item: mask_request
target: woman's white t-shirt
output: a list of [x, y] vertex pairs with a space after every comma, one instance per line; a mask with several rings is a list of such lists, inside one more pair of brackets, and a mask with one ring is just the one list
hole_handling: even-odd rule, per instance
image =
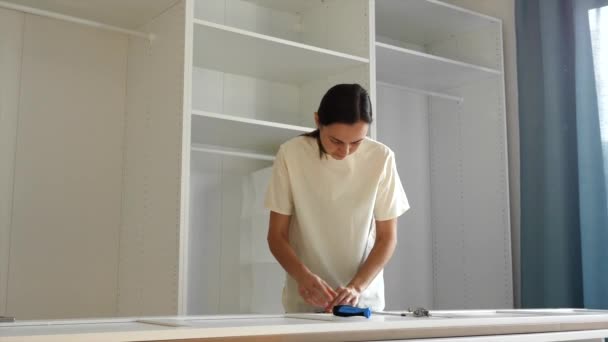
[[[375, 240], [375, 222], [396, 218], [410, 208], [396, 169], [394, 153], [383, 144], [366, 138], [356, 151], [342, 160], [336, 160], [328, 155], [320, 157], [317, 138], [301, 136], [282, 144], [276, 156], [265, 202], [266, 208], [277, 213], [292, 216], [289, 231], [290, 244], [301, 261], [313, 272], [334, 288], [348, 285], [370, 252]], [[283, 292], [283, 305], [286, 312], [313, 312], [319, 309], [306, 304], [299, 294], [297, 284], [288, 274]], [[358, 306], [384, 310], [384, 283], [381, 271], [359, 298]]]

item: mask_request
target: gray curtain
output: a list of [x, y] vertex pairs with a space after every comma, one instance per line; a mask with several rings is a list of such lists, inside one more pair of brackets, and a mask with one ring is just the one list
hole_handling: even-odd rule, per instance
[[591, 40], [598, 34], [589, 30], [600, 20], [597, 8], [608, 5], [607, 0], [516, 0], [516, 9], [521, 161], [521, 280], [523, 307], [579, 307], [608, 309], [608, 212], [606, 192], [608, 148], [601, 124], [605, 114], [598, 106], [598, 68], [607, 62], [592, 54], [600, 42]]

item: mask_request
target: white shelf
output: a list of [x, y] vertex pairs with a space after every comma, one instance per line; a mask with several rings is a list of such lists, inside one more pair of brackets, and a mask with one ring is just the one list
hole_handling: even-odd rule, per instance
[[376, 34], [405, 42], [422, 46], [448, 39], [451, 35], [478, 30], [488, 25], [499, 24], [501, 20], [481, 14], [436, 0], [376, 0], [376, 17], [383, 20], [376, 20]]
[[264, 79], [295, 84], [300, 84], [312, 80], [321, 79], [344, 70], [369, 63], [368, 59], [269, 36], [206, 21], [194, 19], [194, 55], [193, 62], [195, 66]]
[[459, 96], [429, 91], [397, 85], [383, 82], [377, 80], [377, 85], [383, 87], [387, 87], [402, 90], [410, 93], [419, 94], [452, 101], [459, 103], [464, 102], [464, 98]]
[[192, 144], [191, 149], [194, 152], [198, 152], [216, 154], [227, 156], [260, 160], [272, 161], [276, 158], [274, 155], [257, 153], [244, 150], [232, 149], [210, 145], [196, 144]]
[[198, 144], [220, 146], [229, 149], [235, 149], [251, 151], [262, 154], [275, 154], [280, 144], [294, 137], [313, 130], [312, 128], [283, 124], [279, 123], [200, 111], [196, 110], [192, 112], [192, 144]]
[[440, 92], [470, 83], [478, 80], [501, 75], [500, 71], [453, 60], [403, 48], [387, 44], [376, 42], [377, 74], [378, 81], [431, 92]]
[[280, 11], [292, 13], [301, 13], [317, 5], [322, 5], [322, 1], [316, 0], [317, 1], [305, 0], [246, 0], [246, 1], [257, 4], [259, 6], [274, 9]]

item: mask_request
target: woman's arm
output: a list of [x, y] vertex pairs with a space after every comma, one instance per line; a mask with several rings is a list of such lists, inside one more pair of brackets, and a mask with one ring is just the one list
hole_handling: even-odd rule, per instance
[[393, 254], [397, 243], [397, 218], [384, 221], [376, 221], [376, 238], [374, 246], [369, 255], [357, 273], [348, 285], [337, 289], [337, 295], [332, 303], [330, 303], [329, 308], [341, 304], [356, 305], [360, 295], [368, 286], [389, 261]]
[[291, 216], [281, 214], [271, 211], [270, 216], [269, 230], [267, 238], [270, 250], [273, 255], [289, 275], [296, 280], [299, 286], [299, 293], [306, 302], [314, 306], [325, 308], [334, 299], [336, 292], [323, 280], [308, 269], [297, 256], [294, 251], [289, 242], [289, 227]]

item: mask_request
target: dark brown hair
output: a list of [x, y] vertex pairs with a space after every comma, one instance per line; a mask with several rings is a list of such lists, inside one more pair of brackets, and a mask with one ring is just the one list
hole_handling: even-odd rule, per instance
[[[362, 121], [371, 124], [373, 120], [372, 108], [370, 99], [367, 91], [360, 84], [338, 84], [329, 89], [323, 97], [317, 112], [320, 126], [327, 126], [335, 123], [352, 124]], [[326, 152], [322, 145], [320, 138], [320, 129], [302, 135], [315, 138], [318, 143], [321, 158]]]

